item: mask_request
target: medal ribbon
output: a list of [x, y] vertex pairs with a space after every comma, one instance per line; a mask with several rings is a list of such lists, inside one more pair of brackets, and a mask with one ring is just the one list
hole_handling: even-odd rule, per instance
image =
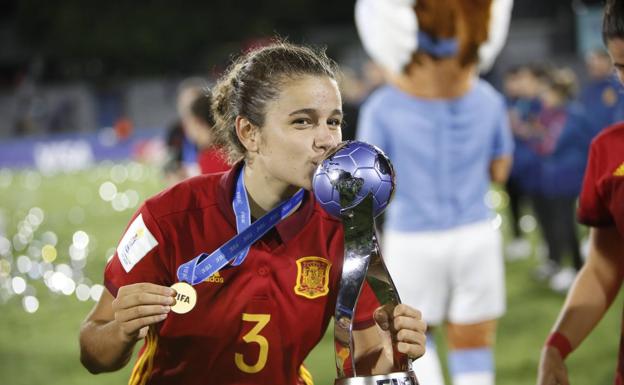
[[200, 283], [214, 274], [231, 262], [235, 266], [240, 265], [248, 254], [250, 246], [291, 213], [303, 200], [304, 190], [300, 189], [291, 197], [251, 224], [250, 211], [243, 179], [243, 169], [241, 169], [237, 181], [235, 195], [233, 201], [233, 207], [236, 218], [238, 234], [210, 254], [202, 253], [193, 259], [179, 266], [177, 273], [178, 279], [194, 285]]

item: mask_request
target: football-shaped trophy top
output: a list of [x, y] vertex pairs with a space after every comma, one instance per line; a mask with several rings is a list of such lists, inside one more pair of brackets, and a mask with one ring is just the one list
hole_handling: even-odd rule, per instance
[[317, 168], [313, 178], [313, 189], [316, 199], [329, 214], [340, 219], [342, 211], [354, 207], [359, 203], [370, 193], [373, 199], [373, 212], [375, 217], [382, 213], [391, 200], [395, 187], [395, 176], [394, 169], [388, 157], [377, 147], [361, 141], [346, 141], [337, 146]]

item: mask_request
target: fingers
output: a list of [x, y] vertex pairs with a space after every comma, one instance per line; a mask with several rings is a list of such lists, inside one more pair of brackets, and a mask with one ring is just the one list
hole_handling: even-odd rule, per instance
[[150, 325], [163, 321], [167, 316], [171, 309], [171, 305], [175, 304], [175, 290], [168, 287], [149, 283], [139, 283], [126, 286], [120, 288], [116, 297], [112, 304], [114, 315], [124, 339], [130, 339], [141, 338], [141, 330]]
[[168, 287], [147, 283], [140, 283], [121, 287], [118, 292], [117, 296], [113, 302], [113, 309], [126, 309], [143, 305], [173, 305], [175, 302], [174, 296], [176, 291]]
[[121, 310], [116, 312], [115, 319], [119, 322], [127, 322], [133, 320], [152, 316], [157, 315], [165, 314], [169, 313], [171, 306], [153, 305], [143, 305], [141, 306], [136, 306]]
[[423, 355], [425, 351], [427, 325], [419, 311], [405, 304], [399, 304], [393, 308], [388, 306], [379, 308], [375, 311], [374, 316], [376, 322], [383, 330], [391, 332], [393, 340], [397, 342], [396, 346], [398, 351], [408, 355], [414, 359]]

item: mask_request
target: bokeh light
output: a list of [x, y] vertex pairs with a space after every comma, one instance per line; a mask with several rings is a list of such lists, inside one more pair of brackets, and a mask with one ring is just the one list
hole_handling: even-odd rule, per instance
[[100, 185], [99, 191], [99, 195], [103, 201], [112, 201], [115, 197], [117, 193], [117, 189], [116, 185], [109, 181], [106, 181]]
[[120, 184], [124, 182], [128, 179], [128, 175], [129, 173], [127, 169], [124, 165], [118, 164], [111, 168], [110, 176], [113, 182], [117, 184]]
[[83, 283], [82, 283], [78, 285], [77, 286], [75, 290], [75, 294], [78, 300], [83, 301], [87, 301], [90, 297], [90, 290], [89, 286]]
[[138, 182], [143, 180], [145, 175], [144, 166], [141, 164], [137, 162], [131, 162], [128, 166], [129, 175], [129, 179], [132, 181]]
[[53, 246], [56, 246], [58, 241], [58, 237], [57, 237], [56, 233], [55, 233], [51, 231], [47, 231], [43, 233], [41, 237], [41, 241], [46, 244]]
[[22, 304], [25, 311], [29, 313], [34, 313], [38, 310], [39, 306], [39, 302], [37, 298], [33, 296], [25, 296], [22, 300]]
[[519, 226], [522, 231], [526, 233], [530, 233], [534, 231], [537, 227], [537, 222], [534, 216], [528, 214], [524, 214], [520, 219], [519, 222]]
[[99, 284], [94, 284], [90, 289], [90, 296], [92, 300], [96, 302], [99, 301], [104, 289], [104, 286], [103, 286]]
[[0, 255], [6, 255], [10, 252], [11, 248], [11, 243], [8, 239], [3, 236], [0, 235]]
[[10, 275], [11, 271], [11, 264], [8, 260], [2, 259], [0, 259], [0, 277], [7, 277]]
[[497, 213], [491, 220], [491, 224], [492, 228], [496, 230], [500, 229], [503, 222], [503, 219], [501, 215]]
[[501, 193], [495, 190], [489, 190], [486, 194], [484, 198], [484, 199], [486, 206], [492, 209], [497, 209], [501, 207], [503, 200]]
[[20, 273], [24, 273], [25, 274], [29, 272], [32, 268], [33, 266], [32, 262], [29, 257], [28, 257], [24, 255], [20, 255], [17, 259], [17, 268]]
[[129, 206], [130, 203], [128, 198], [125, 193], [119, 193], [121, 194], [116, 194], [112, 201], [112, 206], [115, 211], [122, 211], [126, 210]]
[[13, 292], [16, 294], [21, 294], [25, 291], [26, 287], [26, 282], [22, 277], [18, 276], [14, 277], [11, 282]]
[[57, 257], [57, 252], [56, 248], [52, 245], [48, 244], [43, 247], [41, 252], [42, 258], [45, 262], [49, 262], [50, 263], [54, 261]]
[[73, 243], [76, 247], [80, 249], [84, 249], [88, 246], [89, 242], [89, 236], [85, 231], [79, 230], [74, 233], [72, 239]]

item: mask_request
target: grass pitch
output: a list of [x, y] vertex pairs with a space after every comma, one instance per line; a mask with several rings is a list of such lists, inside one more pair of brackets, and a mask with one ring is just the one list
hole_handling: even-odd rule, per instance
[[[134, 163], [116, 165], [105, 163], [87, 171], [46, 177], [34, 171], [0, 170], [0, 385], [17, 385], [122, 384], [128, 381], [131, 365], [118, 372], [93, 376], [80, 365], [78, 350], [78, 332], [80, 323], [94, 304], [87, 289], [101, 283], [103, 268], [138, 203], [164, 188], [158, 169]], [[496, 348], [497, 385], [534, 384], [540, 349], [564, 299], [562, 295], [553, 293], [544, 285], [530, 279], [530, 272], [539, 262], [533, 254], [529, 259], [506, 263], [508, 310], [500, 322]], [[567, 361], [573, 384], [611, 385], [616, 363], [622, 301], [621, 295], [607, 315], [581, 348], [574, 352]], [[318, 385], [333, 384], [334, 375], [332, 328], [306, 361]], [[41, 246], [54, 241], [56, 253], [41, 255]], [[72, 275], [73, 284], [56, 276], [51, 278], [58, 270]], [[536, 243], [538, 235], [536, 231], [527, 234]], [[437, 333], [436, 340], [443, 346], [443, 334]], [[37, 265], [40, 273], [28, 273]]]

